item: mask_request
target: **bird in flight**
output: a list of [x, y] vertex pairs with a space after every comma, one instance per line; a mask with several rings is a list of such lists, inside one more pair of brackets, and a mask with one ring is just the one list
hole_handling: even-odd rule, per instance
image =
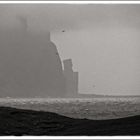
[[62, 30], [62, 32], [65, 32], [65, 30]]

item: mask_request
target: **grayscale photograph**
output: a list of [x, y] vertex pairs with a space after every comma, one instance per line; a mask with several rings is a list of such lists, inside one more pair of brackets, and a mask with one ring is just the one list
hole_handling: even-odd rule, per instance
[[140, 4], [65, 4], [59, 3], [29, 4], [0, 4], [0, 136], [140, 136]]

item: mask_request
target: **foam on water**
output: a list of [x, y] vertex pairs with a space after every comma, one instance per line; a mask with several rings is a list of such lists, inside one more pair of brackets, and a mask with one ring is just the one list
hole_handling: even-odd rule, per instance
[[19, 99], [6, 98], [0, 99], [0, 106], [7, 106], [19, 108], [24, 109], [40, 110], [45, 111], [56, 112], [56, 113], [70, 117], [79, 118], [98, 119], [103, 119], [118, 118], [123, 117], [136, 115], [140, 115], [140, 98], [138, 97], [132, 97], [124, 98], [119, 97], [121, 98], [92, 98], [88, 99], [72, 98], [67, 99], [63, 98], [55, 98], [57, 99], [51, 98], [37, 98], [29, 99], [25, 98]]

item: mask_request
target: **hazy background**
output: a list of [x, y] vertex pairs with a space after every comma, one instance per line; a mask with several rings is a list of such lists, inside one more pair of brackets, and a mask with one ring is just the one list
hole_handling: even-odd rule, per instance
[[[56, 45], [60, 54], [62, 60], [66, 58], [72, 58], [74, 67], [74, 70], [78, 71], [80, 76], [79, 83], [79, 92], [82, 93], [107, 94], [124, 95], [128, 94], [133, 95], [140, 94], [140, 38], [139, 40], [140, 32], [140, 4], [134, 5], [100, 5], [96, 4], [84, 5], [68, 5], [64, 4], [60, 5], [54, 4], [35, 4], [37, 5], [29, 4], [17, 4], [13, 5], [8, 5], [0, 5], [0, 30], [6, 29], [5, 30], [9, 29], [20, 28], [19, 17], [26, 17], [28, 22], [28, 30], [39, 32], [50, 31], [52, 40]], [[63, 29], [66, 32], [62, 32]]]

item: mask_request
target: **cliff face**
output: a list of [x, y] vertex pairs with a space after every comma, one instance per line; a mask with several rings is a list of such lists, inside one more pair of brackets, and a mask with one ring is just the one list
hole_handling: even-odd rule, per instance
[[61, 61], [56, 47], [54, 43], [50, 41], [49, 34], [44, 34], [42, 35], [29, 32], [25, 31], [4, 31], [0, 33], [0, 97], [56, 97], [63, 97], [65, 92], [65, 85], [62, 68]]
[[72, 60], [71, 59], [67, 59], [63, 61], [64, 65], [64, 71], [63, 71], [65, 79], [66, 85], [66, 96], [69, 97], [78, 97], [78, 72], [74, 72], [72, 66], [73, 68]]

